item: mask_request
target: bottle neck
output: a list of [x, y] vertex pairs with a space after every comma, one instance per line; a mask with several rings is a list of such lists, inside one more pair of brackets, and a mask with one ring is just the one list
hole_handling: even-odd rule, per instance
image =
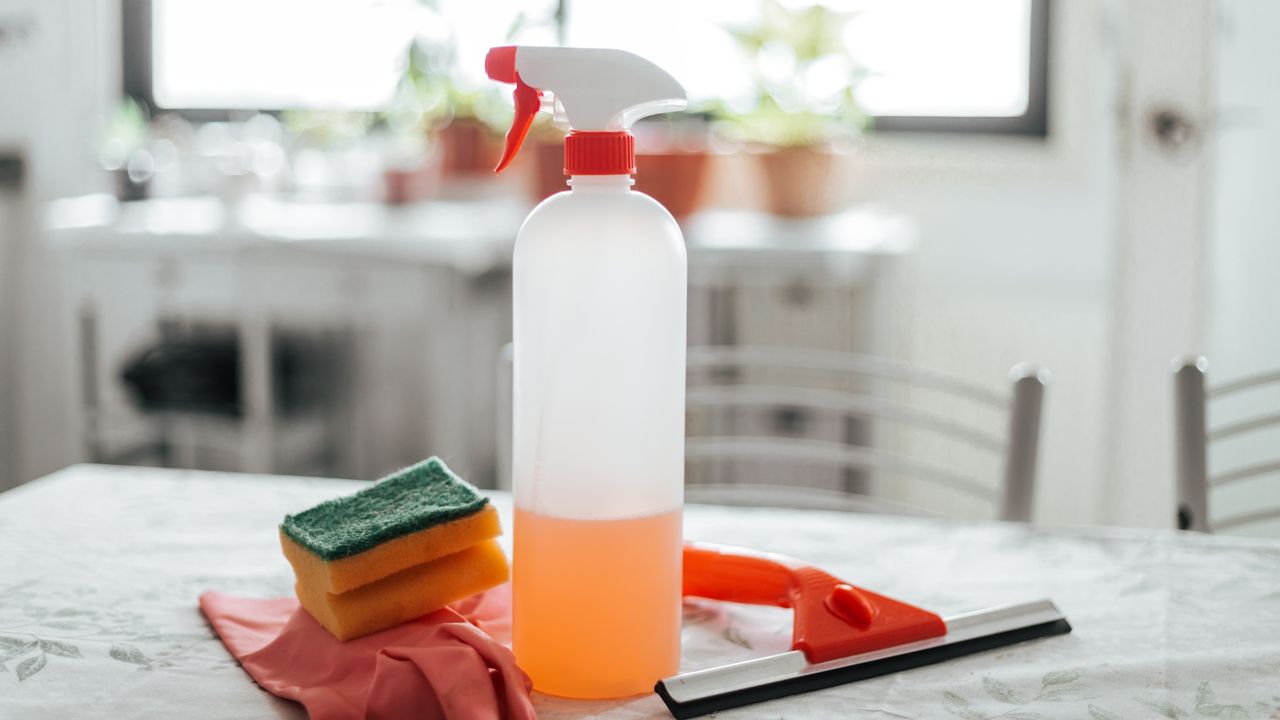
[[568, 183], [573, 193], [608, 193], [629, 192], [635, 181], [630, 174], [619, 174], [617, 175], [574, 175], [569, 178]]

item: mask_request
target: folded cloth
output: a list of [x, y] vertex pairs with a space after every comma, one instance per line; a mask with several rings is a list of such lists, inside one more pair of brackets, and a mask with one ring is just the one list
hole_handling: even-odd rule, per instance
[[349, 718], [438, 718], [443, 719], [536, 718], [529, 692], [533, 684], [516, 665], [511, 651], [480, 628], [491, 628], [504, 638], [509, 635], [509, 586], [504, 586], [456, 605], [463, 612], [447, 607], [412, 621], [344, 643], [336, 640], [299, 606], [296, 598], [248, 599], [208, 591], [199, 597], [199, 606], [227, 648], [260, 686], [275, 695], [302, 703], [313, 720], [339, 720]]

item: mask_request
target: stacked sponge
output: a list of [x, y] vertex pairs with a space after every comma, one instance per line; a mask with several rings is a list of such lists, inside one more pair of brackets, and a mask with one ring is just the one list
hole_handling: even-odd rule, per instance
[[339, 640], [347, 641], [410, 620], [507, 581], [509, 573], [506, 559], [495, 538], [502, 533], [495, 508], [475, 488], [455, 475], [442, 461], [435, 457], [390, 475], [356, 494], [328, 501], [303, 512], [287, 516], [279, 528], [282, 547], [296, 574], [296, 593], [302, 606]]

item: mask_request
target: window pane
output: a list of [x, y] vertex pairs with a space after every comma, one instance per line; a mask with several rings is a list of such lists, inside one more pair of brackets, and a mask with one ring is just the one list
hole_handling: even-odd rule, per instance
[[[520, 28], [513, 41], [529, 44], [554, 44], [553, 2], [438, 0], [429, 7], [413, 0], [153, 0], [153, 95], [162, 108], [327, 108], [372, 109], [384, 106], [392, 96], [408, 42], [416, 35], [455, 43], [457, 65], [455, 79], [474, 88], [486, 86], [482, 60], [488, 47], [511, 42], [512, 27]], [[855, 93], [864, 110], [873, 115], [968, 116], [1018, 117], [1027, 109], [1031, 0], [835, 0], [826, 4], [853, 14], [843, 36], [850, 56], [868, 73]], [[616, 0], [568, 0], [567, 42], [572, 45], [623, 48], [642, 54], [672, 72], [687, 88], [693, 102], [719, 100], [740, 108], [754, 101], [750, 59], [729, 32], [760, 22], [760, 4], [749, 0], [648, 0], [642, 5], [619, 4]], [[803, 8], [807, 4], [787, 1], [784, 8]]]
[[1004, 117], [1021, 115], [1027, 110], [1029, 74], [1030, 0], [985, 0], [981, 2], [955, 2], [951, 0], [876, 0], [862, 4], [865, 10], [850, 23], [847, 37], [852, 54], [869, 72], [855, 94], [864, 110], [873, 115], [982, 116]]
[[306, 108], [371, 109], [384, 105], [392, 96], [407, 45], [416, 32], [439, 32], [441, 23], [415, 2], [331, 0], [153, 0], [153, 93], [158, 106], [172, 108]]
[[[867, 74], [855, 94], [864, 110], [871, 115], [1019, 116], [1027, 109], [1031, 0], [983, 0], [963, 3], [952, 0], [848, 0], [821, 4], [852, 14], [844, 34], [848, 52]], [[757, 2], [725, 0], [690, 2], [686, 0], [646, 0], [643, 6], [621, 6], [614, 0], [570, 0], [568, 38], [572, 45], [620, 47], [645, 55], [673, 73], [687, 88], [693, 101], [721, 99], [737, 106], [751, 101], [754, 95], [749, 76], [750, 60], [730, 36], [729, 29], [750, 27], [760, 21], [760, 6]], [[800, 9], [813, 3], [783, 2], [785, 9]]]

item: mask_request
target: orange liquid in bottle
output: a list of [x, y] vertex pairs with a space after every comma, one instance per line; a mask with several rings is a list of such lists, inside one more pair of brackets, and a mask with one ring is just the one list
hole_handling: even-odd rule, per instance
[[571, 698], [614, 698], [652, 692], [656, 680], [676, 674], [680, 656], [682, 512], [678, 510], [658, 515], [616, 520], [582, 520], [553, 517], [516, 509], [514, 532], [513, 647], [519, 666], [529, 674], [537, 691]]

